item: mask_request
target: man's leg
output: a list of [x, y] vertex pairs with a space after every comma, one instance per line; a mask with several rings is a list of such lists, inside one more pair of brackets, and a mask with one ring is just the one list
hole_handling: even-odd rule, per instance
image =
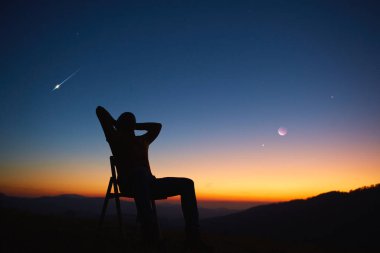
[[181, 196], [181, 203], [183, 215], [185, 220], [186, 228], [186, 235], [189, 240], [199, 240], [199, 217], [196, 198], [194, 186], [194, 182], [190, 179], [186, 178], [180, 178], [168, 177], [166, 178], [160, 178], [153, 181], [151, 185], [151, 193], [153, 198], [167, 197], [179, 195]]
[[142, 226], [142, 229], [144, 240], [149, 241], [155, 241], [159, 239], [159, 234], [157, 222], [154, 213], [151, 203], [151, 189], [150, 191], [152, 181], [150, 176], [143, 170], [142, 170], [137, 173], [133, 175], [133, 182], [131, 182], [134, 194], [134, 198], [138, 214], [139, 220]]

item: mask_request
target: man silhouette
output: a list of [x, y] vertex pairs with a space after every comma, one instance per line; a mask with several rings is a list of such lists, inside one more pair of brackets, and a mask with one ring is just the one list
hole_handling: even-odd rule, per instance
[[[149, 165], [148, 152], [149, 145], [156, 139], [160, 132], [162, 125], [159, 123], [137, 123], [134, 114], [130, 112], [122, 113], [116, 121], [103, 107], [97, 106], [96, 113], [100, 121], [113, 154], [116, 158], [116, 166], [118, 173], [118, 184], [122, 193], [132, 193], [134, 197], [136, 205], [142, 226], [144, 239], [149, 242], [158, 240], [158, 228], [150, 200], [180, 195], [182, 210], [185, 221], [186, 240], [185, 243], [188, 248], [204, 248], [208, 247], [200, 240], [198, 210], [193, 180], [186, 178], [179, 178], [173, 177], [157, 178], [153, 176]], [[135, 130], [146, 130], [147, 132], [140, 136], [135, 136]]]

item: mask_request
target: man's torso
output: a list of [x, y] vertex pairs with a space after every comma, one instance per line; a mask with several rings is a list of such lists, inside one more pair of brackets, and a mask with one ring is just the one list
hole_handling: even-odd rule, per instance
[[128, 138], [118, 133], [119, 136], [114, 137], [111, 144], [114, 155], [116, 155], [116, 163], [118, 174], [118, 178], [124, 181], [131, 177], [139, 170], [147, 170], [148, 174], [152, 176], [150, 169], [148, 154], [149, 145], [143, 138], [139, 136], [135, 136], [131, 138]]

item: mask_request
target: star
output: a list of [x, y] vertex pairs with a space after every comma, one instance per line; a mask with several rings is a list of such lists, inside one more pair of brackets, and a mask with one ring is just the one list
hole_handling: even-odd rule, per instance
[[61, 84], [57, 84], [53, 89], [53, 91], [60, 88]]

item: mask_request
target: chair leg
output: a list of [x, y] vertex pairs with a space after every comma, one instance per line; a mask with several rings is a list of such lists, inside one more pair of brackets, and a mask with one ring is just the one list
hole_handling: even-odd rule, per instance
[[152, 208], [155, 221], [156, 224], [155, 224], [157, 228], [158, 237], [161, 238], [161, 232], [158, 220], [157, 211], [156, 207], [155, 200], [151, 200], [151, 204]]
[[155, 200], [151, 200], [151, 204], [152, 208], [153, 211], [155, 216], [157, 217], [157, 213], [156, 209]]
[[106, 194], [103, 205], [101, 214], [98, 227], [100, 228], [102, 227], [105, 215], [108, 204], [110, 194], [112, 185], [112, 177], [109, 182], [109, 183]]
[[118, 186], [115, 178], [111, 178], [110, 182], [112, 182], [114, 189], [115, 198], [116, 208], [118, 219], [120, 230], [120, 231], [123, 237], [125, 235], [124, 232], [123, 224], [122, 220], [122, 216], [120, 202]]
[[119, 225], [121, 234], [124, 236], [125, 235], [122, 219], [122, 215], [121, 211], [120, 202], [119, 196], [115, 196], [115, 199], [117, 212]]

